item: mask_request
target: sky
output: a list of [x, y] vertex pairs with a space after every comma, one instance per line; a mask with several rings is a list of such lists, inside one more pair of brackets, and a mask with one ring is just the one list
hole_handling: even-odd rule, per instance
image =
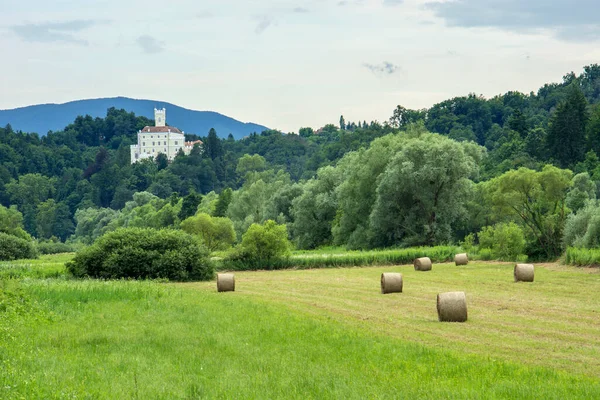
[[297, 132], [300, 127], [318, 128], [328, 123], [338, 123], [341, 114], [348, 121], [387, 121], [397, 104], [412, 109], [427, 108], [443, 100], [472, 93], [490, 97], [513, 90], [529, 93], [550, 82], [559, 82], [567, 72], [580, 73], [585, 65], [600, 63], [600, 1], [594, 0], [241, 0], [0, 0], [0, 50], [3, 55], [0, 65], [0, 110], [42, 103], [61, 103], [79, 99], [120, 96], [167, 101], [190, 109], [216, 111], [245, 122], [254, 122], [287, 132]]

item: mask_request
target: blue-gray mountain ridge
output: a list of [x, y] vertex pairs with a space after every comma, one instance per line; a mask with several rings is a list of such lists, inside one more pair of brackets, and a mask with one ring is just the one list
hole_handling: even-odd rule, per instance
[[219, 137], [225, 138], [231, 133], [237, 140], [254, 132], [259, 133], [269, 128], [262, 125], [242, 122], [216, 112], [190, 110], [167, 102], [151, 100], [135, 99], [124, 97], [77, 100], [61, 104], [41, 104], [6, 110], [0, 110], [0, 126], [11, 125], [14, 130], [20, 130], [24, 132], [35, 132], [42, 136], [49, 131], [60, 131], [75, 120], [78, 115], [104, 118], [108, 108], [124, 109], [137, 115], [154, 119], [154, 108], [166, 108], [167, 123], [189, 133], [206, 136], [211, 127], [215, 129]]

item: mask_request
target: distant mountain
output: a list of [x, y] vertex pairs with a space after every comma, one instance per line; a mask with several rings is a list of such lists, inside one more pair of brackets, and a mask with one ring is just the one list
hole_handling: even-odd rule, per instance
[[62, 130], [79, 115], [89, 115], [93, 117], [105, 117], [108, 108], [113, 107], [133, 112], [138, 116], [143, 116], [154, 119], [154, 108], [166, 108], [167, 124], [178, 128], [188, 133], [192, 133], [202, 136], [207, 135], [210, 128], [215, 128], [219, 137], [225, 138], [231, 133], [235, 138], [239, 139], [253, 132], [259, 133], [269, 128], [253, 123], [244, 123], [216, 112], [191, 110], [161, 101], [134, 99], [123, 97], [78, 100], [61, 104], [41, 104], [7, 110], [0, 110], [0, 126], [4, 126], [9, 123], [14, 130], [20, 130], [24, 132], [36, 132], [43, 137], [49, 130], [58, 131]]

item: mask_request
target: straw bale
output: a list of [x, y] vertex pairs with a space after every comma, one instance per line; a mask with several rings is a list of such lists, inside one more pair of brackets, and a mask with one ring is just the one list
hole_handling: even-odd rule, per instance
[[456, 254], [455, 257], [455, 265], [467, 265], [468, 263], [468, 257], [467, 253], [463, 253], [459, 254]]
[[230, 273], [221, 273], [217, 274], [217, 286], [218, 292], [235, 291], [235, 279], [234, 274]]
[[402, 292], [403, 286], [403, 279], [401, 273], [382, 273], [381, 278], [381, 294], [394, 293], [398, 293]]
[[437, 295], [437, 309], [439, 321], [446, 322], [465, 322], [467, 319], [467, 311], [466, 296], [464, 292], [448, 292], [446, 293], [441, 293]]
[[421, 257], [423, 258], [418, 258], [414, 260], [414, 269], [418, 271], [428, 271], [432, 269], [432, 263], [429, 257]]
[[526, 282], [534, 282], [534, 265], [530, 264], [516, 264], [514, 268], [514, 281], [517, 282], [521, 281]]

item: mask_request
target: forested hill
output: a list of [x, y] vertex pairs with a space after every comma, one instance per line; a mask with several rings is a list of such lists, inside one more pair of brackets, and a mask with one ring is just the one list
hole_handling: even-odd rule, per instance
[[[550, 83], [529, 94], [510, 92], [488, 99], [472, 94], [444, 101], [424, 110], [412, 110], [392, 104], [388, 122], [349, 121], [337, 116], [335, 125], [299, 128], [297, 135], [267, 129], [236, 141], [227, 131], [198, 132], [203, 145], [169, 163], [163, 155], [134, 164], [130, 164], [130, 145], [136, 141], [136, 131], [154, 121], [124, 110], [109, 107], [104, 117], [78, 116], [62, 130], [43, 136], [21, 132], [8, 125], [0, 129], [0, 204], [22, 214], [24, 229], [38, 239], [79, 237], [90, 214], [100, 218], [90, 226], [97, 227], [119, 213], [132, 219], [119, 220], [119, 226], [177, 226], [194, 206], [176, 216], [174, 209], [182, 206], [182, 198], [205, 201], [204, 211], [231, 218], [239, 236], [252, 224], [274, 219], [289, 226], [291, 236], [300, 248], [334, 243], [357, 247], [449, 243], [497, 222], [524, 222], [505, 214], [487, 215], [492, 206], [481, 206], [486, 198], [501, 199], [500, 194], [488, 192], [503, 181], [502, 191], [533, 184], [536, 195], [558, 182], [561, 189], [551, 192], [546, 203], [534, 206], [527, 204], [527, 210], [561, 212], [556, 223], [549, 217], [548, 227], [535, 220], [535, 227], [553, 235], [543, 239], [543, 252], [556, 255], [566, 216], [583, 205], [585, 199], [596, 198], [600, 181], [600, 65], [590, 65], [579, 74], [567, 73], [559, 83]], [[416, 173], [405, 168], [427, 168], [427, 173], [439, 172], [443, 190], [456, 187], [453, 172], [460, 172], [463, 195], [457, 208], [443, 209], [449, 203], [415, 198], [418, 194], [429, 195], [431, 187], [421, 183], [412, 192], [397, 194], [393, 190], [409, 188], [419, 180], [411, 178]], [[431, 226], [429, 230], [409, 234], [398, 230], [401, 220], [410, 226]], [[437, 204], [428, 216], [420, 215], [418, 204]], [[568, 208], [557, 209], [570, 189], [574, 200]], [[156, 218], [146, 216], [149, 198], [156, 209]], [[524, 227], [528, 236], [537, 240], [532, 227]], [[463, 207], [474, 198], [468, 213]], [[167, 111], [169, 122], [175, 118]]]
[[34, 132], [42, 136], [48, 132], [62, 130], [78, 116], [89, 115], [93, 118], [106, 116], [106, 110], [112, 107], [134, 113], [139, 116], [154, 118], [153, 112], [154, 108], [167, 108], [167, 123], [186, 132], [203, 135], [213, 128], [225, 139], [231, 132], [234, 138], [239, 139], [253, 132], [261, 132], [268, 128], [258, 124], [242, 122], [216, 112], [191, 110], [169, 103], [160, 101], [135, 99], [124, 97], [109, 98], [79, 100], [61, 104], [43, 104], [7, 110], [0, 110], [0, 126], [11, 125], [13, 129], [25, 132]]

